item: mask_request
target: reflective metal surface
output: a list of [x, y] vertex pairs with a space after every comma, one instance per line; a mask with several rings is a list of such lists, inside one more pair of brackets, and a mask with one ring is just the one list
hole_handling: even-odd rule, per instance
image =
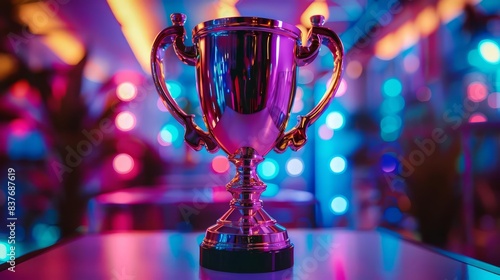
[[98, 280], [123, 279], [138, 280], [146, 279], [151, 280], [177, 279], [188, 280], [272, 280], [302, 280], [331, 279], [364, 280], [368, 279], [441, 280], [447, 279], [494, 280], [500, 279], [500, 268], [466, 257], [428, 248], [413, 242], [409, 242], [385, 231], [353, 231], [341, 229], [290, 229], [289, 233], [295, 244], [295, 265], [290, 269], [267, 273], [250, 274], [220, 272], [202, 268], [198, 265], [198, 243], [203, 237], [202, 233], [190, 233], [171, 231], [136, 231], [84, 236], [56, 247], [32, 258], [17, 264], [15, 273], [5, 270], [0, 272], [0, 279], [5, 280], [45, 279]]
[[[296, 27], [277, 20], [249, 17], [222, 18], [198, 24], [193, 31], [193, 46], [184, 45], [185, 31], [183, 27], [186, 17], [181, 14], [173, 14], [171, 18], [174, 26], [164, 29], [157, 37], [153, 45], [152, 56], [152, 74], [159, 93], [169, 110], [186, 129], [185, 141], [197, 151], [204, 145], [211, 153], [221, 147], [236, 166], [237, 174], [226, 187], [233, 197], [228, 211], [207, 232], [201, 246], [201, 266], [233, 272], [231, 265], [212, 265], [213, 260], [227, 258], [228, 263], [232, 261], [236, 251], [241, 252], [242, 259], [255, 261], [255, 252], [270, 252], [285, 263], [277, 267], [266, 268], [260, 272], [287, 268], [293, 265], [293, 248], [285, 228], [281, 226], [263, 210], [260, 196], [267, 186], [257, 177], [256, 167], [272, 149], [282, 153], [288, 147], [296, 151], [306, 144], [306, 129], [318, 119], [332, 99], [340, 83], [343, 50], [340, 40], [334, 32], [323, 27], [324, 16], [312, 16], [311, 21], [313, 27], [310, 33], [308, 46], [300, 46], [300, 31]], [[285, 132], [295, 94], [297, 67], [309, 64], [317, 56], [321, 43], [329, 48], [334, 56], [334, 66], [331, 82], [321, 100], [307, 115], [299, 117], [297, 125], [289, 132]], [[196, 80], [203, 117], [208, 133], [202, 130], [193, 122], [193, 116], [185, 113], [177, 104], [168, 91], [165, 82], [165, 70], [169, 64], [164, 59], [164, 52], [170, 45], [180, 60], [189, 65], [196, 66]], [[237, 269], [241, 271], [254, 271], [250, 264]]]
[[260, 199], [261, 193], [265, 190], [266, 186], [258, 177], [255, 169], [258, 163], [264, 159], [253, 150], [245, 148], [239, 151], [236, 155], [231, 155], [230, 159], [237, 167], [237, 174], [227, 186], [228, 191], [232, 194], [233, 198], [230, 203], [230, 208], [217, 222], [214, 226], [208, 228], [206, 236], [201, 245], [204, 248], [215, 248], [223, 250], [253, 250], [268, 251], [292, 247], [285, 228], [276, 223], [262, 207], [262, 202]]
[[233, 154], [241, 147], [252, 147], [261, 155], [265, 155], [271, 150], [285, 128], [294, 95], [296, 68], [295, 59], [296, 37], [287, 36], [270, 32], [273, 30], [257, 32], [248, 27], [244, 30], [226, 28], [222, 31], [205, 32], [205, 35], [195, 37], [195, 42], [201, 55], [196, 65], [197, 73], [197, 84], [205, 120], [212, 135], [223, 150], [229, 154]]

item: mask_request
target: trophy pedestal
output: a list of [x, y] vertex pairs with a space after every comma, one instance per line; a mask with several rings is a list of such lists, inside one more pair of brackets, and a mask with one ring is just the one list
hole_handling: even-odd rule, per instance
[[245, 273], [252, 273], [271, 272], [286, 269], [293, 266], [293, 244], [291, 246], [283, 249], [271, 251], [258, 251], [254, 250], [240, 251], [234, 251], [220, 250], [213, 248], [205, 248], [200, 245], [200, 265], [206, 268], [219, 271]]
[[290, 243], [286, 229], [280, 225], [273, 219], [261, 208], [254, 211], [250, 217], [241, 215], [236, 207], [232, 205], [230, 210], [218, 220], [216, 224], [207, 229], [206, 235], [200, 247], [200, 265], [206, 268], [221, 271], [251, 273], [276, 271], [286, 269], [293, 266], [293, 244]]

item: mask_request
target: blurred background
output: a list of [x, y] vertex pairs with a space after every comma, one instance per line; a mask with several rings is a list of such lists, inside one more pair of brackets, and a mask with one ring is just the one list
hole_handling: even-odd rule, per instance
[[[327, 18], [325, 25], [339, 34], [345, 46], [345, 73], [335, 99], [327, 111], [310, 129], [308, 144], [298, 152], [270, 153], [257, 170], [268, 186], [263, 196], [266, 210], [286, 227], [341, 227], [364, 230], [386, 228], [413, 239], [500, 266], [500, 219], [500, 7], [497, 0], [290, 0], [209, 0], [205, 1], [135, 0], [61, 0], [33, 1], [12, 0], [0, 2], [0, 168], [2, 187], [0, 191], [1, 221], [7, 218], [7, 170], [14, 167], [16, 176], [16, 252], [18, 256], [43, 248], [79, 233], [125, 230], [171, 229], [181, 231], [202, 231], [226, 211], [229, 199], [224, 186], [235, 173], [223, 153], [194, 152], [183, 144], [183, 129], [164, 108], [152, 83], [149, 64], [151, 45], [157, 33], [171, 24], [168, 16], [174, 12], [186, 13], [188, 42], [192, 40], [190, 31], [198, 23], [218, 17], [237, 16], [256, 16], [278, 19], [298, 26], [306, 37], [310, 15], [321, 14]], [[334, 59], [324, 47], [313, 64], [299, 68], [297, 90], [289, 125], [294, 126], [296, 116], [307, 113], [321, 97], [326, 88]], [[202, 122], [195, 82], [195, 68], [183, 65], [169, 49], [167, 56], [170, 65], [166, 81], [171, 92], [186, 111], [196, 114], [198, 125]], [[0, 260], [6, 260], [8, 232], [3, 227], [0, 233]]]

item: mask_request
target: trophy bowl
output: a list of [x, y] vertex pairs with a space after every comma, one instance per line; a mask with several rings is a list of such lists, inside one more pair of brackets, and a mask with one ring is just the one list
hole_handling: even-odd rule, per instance
[[[235, 17], [215, 19], [198, 24], [192, 31], [193, 46], [184, 45], [186, 15], [176, 13], [171, 15], [173, 26], [165, 28], [157, 36], [153, 44], [151, 56], [152, 75], [158, 92], [168, 110], [185, 129], [185, 142], [195, 150], [200, 150], [204, 145], [210, 153], [222, 149], [236, 168], [236, 175], [225, 187], [232, 195], [228, 211], [208, 229], [200, 246], [200, 265], [205, 268], [229, 272], [272, 272], [293, 267], [293, 246], [284, 227], [280, 225], [264, 210], [260, 195], [267, 187], [258, 177], [256, 167], [271, 150], [281, 153], [289, 147], [295, 151], [304, 146], [307, 140], [306, 129], [316, 121], [326, 109], [340, 83], [342, 68], [343, 47], [339, 37], [330, 29], [323, 27], [324, 16], [311, 16], [312, 27], [309, 33], [307, 46], [301, 46], [301, 31], [296, 27], [278, 20], [255, 17]], [[295, 94], [297, 67], [307, 65], [315, 59], [322, 44], [333, 53], [334, 64], [331, 81], [320, 101], [307, 115], [299, 116], [296, 126], [285, 133]], [[196, 68], [196, 81], [204, 122], [209, 132], [203, 131], [194, 121], [194, 117], [181, 109], [167, 89], [165, 73], [168, 65], [165, 60], [165, 50], [171, 46], [181, 61]]]

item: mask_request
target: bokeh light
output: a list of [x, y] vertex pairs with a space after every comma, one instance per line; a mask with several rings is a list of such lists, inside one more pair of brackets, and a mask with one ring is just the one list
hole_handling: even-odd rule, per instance
[[475, 48], [473, 48], [468, 52], [467, 56], [467, 60], [470, 65], [475, 67], [479, 69], [487, 69], [492, 67], [493, 66], [494, 67], [492, 63], [487, 62], [481, 55], [479, 50]]
[[[37, 130], [32, 130], [29, 122], [25, 122], [18, 120], [14, 120], [9, 125], [12, 130], [12, 134], [7, 135], [4, 140], [6, 141], [6, 146], [5, 146], [7, 154], [11, 159], [19, 160], [24, 159], [37, 160], [42, 159], [46, 156], [47, 148], [44, 138], [41, 132]], [[82, 142], [75, 148], [85, 151], [81, 153], [90, 152], [89, 145], [91, 144], [80, 144], [86, 142]], [[24, 125], [29, 125], [26, 127], [22, 126]], [[27, 131], [24, 129], [30, 129]]]
[[349, 205], [348, 200], [343, 196], [340, 195], [333, 198], [330, 204], [330, 207], [333, 213], [337, 215], [341, 215], [347, 212]]
[[168, 112], [168, 110], [164, 103], [163, 104], [163, 100], [160, 98], [158, 98], [157, 101], [157, 107], [160, 111], [164, 112]]
[[397, 200], [398, 207], [402, 210], [401, 211], [407, 212], [407, 211], [411, 210], [411, 202], [408, 196], [406, 195], [401, 195]]
[[304, 168], [304, 164], [302, 160], [297, 158], [293, 158], [289, 160], [286, 165], [286, 169], [287, 173], [291, 176], [298, 176], [303, 173]]
[[499, 109], [500, 107], [500, 93], [498, 92], [494, 92], [496, 93], [491, 93], [488, 97], [488, 106], [491, 108], [495, 109]]
[[264, 179], [272, 179], [276, 177], [278, 175], [279, 171], [279, 166], [278, 164], [275, 160], [267, 158], [264, 161], [257, 166], [258, 174]]
[[412, 54], [409, 54], [404, 58], [403, 63], [404, 68], [407, 73], [415, 73], [418, 69], [420, 66], [420, 61], [418, 57], [416, 55]]
[[7, 258], [7, 244], [6, 244], [2, 242], [0, 242], [0, 260], [6, 260]]
[[217, 173], [224, 173], [228, 171], [230, 167], [230, 165], [229, 160], [224, 156], [220, 156], [220, 155], [213, 158], [211, 165], [212, 169]]
[[329, 10], [328, 5], [326, 1], [318, 0], [317, 1], [313, 1], [304, 11], [301, 15], [300, 20], [301, 24], [307, 27], [311, 27], [310, 18], [311, 16], [320, 14], [324, 16], [326, 21], [327, 19], [328, 21], [329, 14]]
[[399, 40], [400, 47], [400, 51], [406, 50], [407, 49], [414, 45], [419, 41], [420, 37], [419, 31], [418, 28], [415, 23], [411, 21], [407, 21], [407, 22], [399, 26], [398, 30], [396, 31], [396, 35]]
[[398, 131], [388, 132], [381, 131], [380, 135], [381, 135], [382, 140], [387, 141], [385, 142], [389, 142], [396, 141], [399, 137], [399, 133]]
[[415, 23], [419, 31], [419, 33], [423, 36], [427, 36], [433, 32], [438, 28], [439, 24], [439, 16], [434, 7], [428, 7], [424, 9], [416, 16]]
[[485, 122], [487, 121], [487, 117], [483, 114], [478, 112], [479, 113], [475, 113], [470, 116], [468, 122], [471, 123], [478, 123]]
[[403, 217], [403, 215], [400, 210], [396, 207], [388, 207], [384, 212], [384, 214], [383, 215], [386, 221], [393, 224], [397, 223], [401, 221]]
[[383, 118], [380, 123], [381, 131], [385, 133], [389, 133], [397, 131], [401, 128], [402, 122], [401, 118], [399, 116], [395, 115], [388, 115]]
[[296, 98], [293, 104], [291, 112], [294, 113], [298, 113], [302, 111], [304, 107], [304, 104], [302, 100]]
[[[437, 8], [437, 12], [439, 15], [443, 23], [448, 23], [462, 13], [464, 4], [464, 3], [469, 1], [467, 1], [459, 0], [461, 1], [453, 0], [449, 0], [445, 1], [439, 1], [436, 8]], [[479, 4], [480, 1], [475, 2]]]
[[382, 90], [385, 95], [391, 97], [397, 96], [397, 95], [401, 94], [402, 90], [402, 86], [401, 81], [395, 78], [390, 78], [383, 83]]
[[[157, 135], [157, 142], [162, 146], [170, 146], [173, 144], [170, 142], [165, 141], [162, 137], [162, 135], [161, 130]], [[171, 138], [171, 135], [168, 137]]]
[[116, 115], [115, 124], [118, 129], [122, 131], [129, 131], [133, 129], [135, 127], [136, 123], [136, 119], [134, 114], [128, 111], [123, 111], [125, 112], [120, 112], [117, 116]]
[[297, 79], [297, 83], [300, 84], [307, 84], [311, 83], [314, 79], [314, 72], [306, 68], [302, 68], [299, 70], [299, 74]]
[[325, 124], [323, 124], [319, 127], [318, 132], [318, 134], [321, 139], [324, 140], [329, 140], [333, 137], [334, 133], [334, 130], [330, 128]]
[[303, 110], [304, 106], [303, 98], [304, 92], [302, 87], [298, 86], [297, 85], [294, 101], [292, 108], [292, 113], [298, 113]]
[[335, 95], [336, 97], [340, 97], [344, 95], [346, 92], [348, 87], [347, 83], [345, 79], [342, 79]]
[[14, 83], [11, 87], [11, 95], [16, 99], [25, 99], [29, 93], [31, 89], [31, 87], [29, 83], [25, 80], [21, 80], [19, 81]]
[[176, 141], [179, 135], [179, 131], [176, 126], [169, 124], [165, 124], [160, 131], [160, 136], [163, 141], [167, 143], [172, 143]]
[[15, 137], [19, 138], [23, 138], [27, 136], [31, 131], [32, 133], [32, 126], [27, 120], [21, 119], [15, 119], [9, 123], [9, 125], [11, 132]]
[[398, 162], [394, 154], [390, 153], [386, 153], [381, 156], [381, 161], [380, 159], [381, 164], [381, 168], [384, 172], [388, 173], [393, 172], [396, 168], [398, 164]]
[[488, 94], [488, 90], [486, 85], [484, 83], [476, 81], [471, 83], [467, 86], [467, 96], [471, 101], [478, 102], [485, 100]]
[[346, 72], [347, 76], [353, 79], [356, 79], [360, 77], [363, 71], [363, 67], [361, 63], [360, 62], [356, 60], [353, 60], [349, 62], [346, 67]]
[[336, 156], [335, 158], [334, 156], [330, 162], [330, 169], [335, 173], [341, 173], [345, 171], [347, 163], [345, 158], [340, 156]]
[[302, 100], [302, 99], [304, 95], [304, 91], [302, 87], [301, 86], [297, 86], [295, 94], [295, 100]]
[[37, 224], [33, 226], [32, 233], [31, 233], [33, 238], [37, 243], [40, 246], [46, 247], [47, 246], [53, 245], [59, 239], [60, 235], [60, 231], [58, 227], [52, 225], [48, 225], [43, 223], [37, 223]]
[[267, 187], [266, 189], [262, 194], [262, 196], [267, 197], [273, 197], [277, 195], [280, 189], [279, 185], [270, 183], [266, 185], [268, 186]]
[[91, 56], [86, 63], [84, 71], [84, 77], [90, 81], [98, 83], [104, 83], [107, 78], [108, 78], [109, 74], [109, 63], [103, 59], [96, 56]]
[[134, 166], [134, 160], [129, 154], [123, 153], [119, 153], [121, 154], [116, 155], [113, 160], [113, 168], [117, 173], [122, 174], [126, 174], [132, 171], [132, 170]]
[[382, 103], [380, 109], [382, 114], [386, 115], [388, 114], [392, 114], [400, 112], [405, 106], [405, 101], [403, 97], [399, 95], [395, 97], [386, 98]]
[[417, 100], [422, 101], [420, 102], [425, 102], [430, 100], [432, 96], [432, 92], [429, 87], [423, 86], [417, 90], [416, 95]]
[[500, 62], [500, 49], [497, 43], [491, 40], [483, 40], [481, 41], [480, 41], [478, 46], [481, 56], [488, 62], [495, 64], [499, 62]]
[[326, 118], [326, 125], [331, 129], [339, 129], [343, 127], [344, 125], [344, 117], [340, 112], [336, 112], [336, 111], [328, 114]]
[[166, 82], [167, 88], [173, 98], [176, 98], [180, 96], [182, 92], [183, 89], [181, 84], [176, 81], [172, 80], [170, 80]]
[[376, 57], [382, 60], [390, 60], [397, 56], [399, 53], [401, 49], [401, 42], [400, 44], [399, 39], [397, 36], [394, 32], [391, 32], [380, 39], [376, 42], [375, 47], [375, 53]]
[[137, 89], [135, 85], [130, 82], [126, 82], [119, 84], [116, 90], [117, 97], [121, 100], [124, 101], [130, 101], [134, 99], [137, 95]]

